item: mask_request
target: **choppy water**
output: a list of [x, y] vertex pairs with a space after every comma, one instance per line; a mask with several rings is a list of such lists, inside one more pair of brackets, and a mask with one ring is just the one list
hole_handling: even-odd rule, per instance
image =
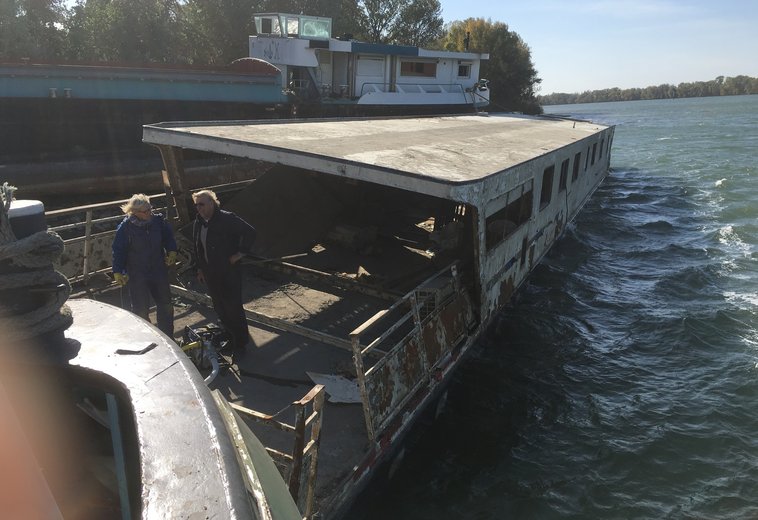
[[516, 306], [507, 312], [455, 376], [443, 416], [416, 443], [386, 491], [366, 501], [353, 517], [365, 519], [623, 519], [758, 518], [758, 212], [758, 96], [590, 104], [547, 107], [548, 112], [574, 115], [616, 125], [611, 174], [556, 248], [534, 274]]

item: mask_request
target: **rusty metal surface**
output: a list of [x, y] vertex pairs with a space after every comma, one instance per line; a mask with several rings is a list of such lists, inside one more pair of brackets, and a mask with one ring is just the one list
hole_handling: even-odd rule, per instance
[[[55, 264], [55, 268], [70, 279], [83, 276], [84, 270], [85, 236], [74, 239], [64, 241], [64, 252]], [[112, 244], [115, 231], [109, 231], [90, 236], [88, 255], [89, 261], [89, 273], [105, 269], [110, 269], [112, 261]]]
[[437, 365], [465, 335], [466, 325], [471, 319], [470, 301], [464, 291], [460, 291], [428, 315], [422, 324], [395, 347], [378, 363], [367, 372], [365, 377], [366, 395], [370, 409], [370, 418], [374, 432], [381, 432], [414, 392], [431, 380]]

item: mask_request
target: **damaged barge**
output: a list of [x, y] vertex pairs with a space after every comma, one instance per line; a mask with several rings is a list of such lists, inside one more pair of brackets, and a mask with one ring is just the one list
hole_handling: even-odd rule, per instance
[[[117, 402], [123, 429], [116, 459], [122, 517], [161, 518], [231, 514], [234, 518], [344, 518], [361, 493], [383, 476], [390, 475], [404, 456], [404, 440], [422, 417], [440, 413], [452, 374], [493, 319], [513, 296], [608, 173], [614, 128], [585, 121], [506, 115], [466, 115], [404, 118], [162, 123], [143, 127], [143, 141], [158, 148], [165, 164], [166, 203], [175, 224], [182, 259], [174, 286], [178, 348], [152, 325], [102, 302], [74, 302], [72, 327], [66, 334], [84, 345], [69, 365], [91, 367], [124, 384], [107, 392]], [[221, 357], [209, 366], [198, 363], [203, 381], [186, 359], [191, 344], [212, 342], [215, 316], [204, 288], [194, 277], [188, 235], [192, 217], [191, 185], [183, 166], [185, 149], [242, 158], [268, 165], [264, 173], [222, 194], [222, 207], [233, 211], [258, 228], [258, 241], [244, 263], [243, 298], [253, 344], [242, 358]], [[86, 233], [69, 239], [55, 267], [69, 280], [93, 284], [96, 272], [109, 272], [113, 231], [95, 230], [97, 206], [47, 213], [49, 218], [86, 213]], [[273, 460], [282, 477], [261, 483], [256, 479]], [[91, 344], [95, 361], [84, 359]]]
[[[257, 227], [258, 238], [245, 283], [245, 305], [256, 347], [239, 364], [240, 373], [224, 373], [214, 382], [236, 406], [272, 415], [303, 395], [314, 382], [324, 384], [329, 398], [324, 406], [313, 509], [324, 518], [339, 517], [381, 468], [391, 468], [403, 455], [403, 439], [422, 414], [444, 404], [444, 392], [451, 375], [482, 332], [509, 301], [608, 173], [614, 128], [588, 122], [509, 115], [470, 115], [420, 118], [184, 123], [165, 123], [144, 126], [143, 141], [160, 148], [181, 226], [190, 223], [190, 195], [183, 180], [182, 155], [188, 149], [247, 158], [271, 164], [271, 168], [224, 205]], [[201, 289], [188, 281], [174, 293], [199, 302], [208, 302]], [[255, 433], [275, 443], [264, 431]]]

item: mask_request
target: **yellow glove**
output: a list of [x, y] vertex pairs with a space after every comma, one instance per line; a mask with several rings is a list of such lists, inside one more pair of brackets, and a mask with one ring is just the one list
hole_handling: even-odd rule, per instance
[[171, 267], [175, 265], [176, 264], [177, 252], [175, 251], [169, 251], [166, 256], [165, 258], [165, 262], [166, 266]]
[[114, 273], [114, 278], [117, 284], [118, 285], [122, 287], [127, 285], [129, 277], [126, 273], [122, 274], [123, 273]]

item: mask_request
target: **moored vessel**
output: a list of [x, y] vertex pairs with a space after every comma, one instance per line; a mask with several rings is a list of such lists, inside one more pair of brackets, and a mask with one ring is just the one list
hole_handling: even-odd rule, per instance
[[[182, 159], [187, 150], [245, 158], [267, 165], [264, 172], [222, 194], [222, 207], [238, 213], [257, 228], [259, 237], [252, 255], [245, 259], [244, 302], [254, 346], [240, 359], [227, 359], [210, 384], [261, 441], [282, 472], [292, 492], [297, 495], [303, 516], [339, 519], [371, 483], [391, 473], [403, 457], [404, 443], [413, 427], [443, 404], [446, 386], [478, 338], [513, 297], [608, 173], [614, 127], [557, 118], [497, 115], [195, 123], [179, 122], [144, 126], [144, 141], [161, 149], [169, 194], [166, 206], [172, 209], [179, 239], [193, 217]], [[82, 221], [87, 231], [67, 240], [66, 265], [58, 265], [68, 278], [94, 284], [98, 271], [107, 272], [112, 231], [96, 231], [92, 214]], [[196, 284], [191, 267], [181, 270], [172, 289], [177, 298], [179, 327], [206, 328], [214, 321], [203, 286]], [[298, 464], [284, 455], [298, 453], [284, 424], [297, 424], [300, 416], [308, 428], [300, 433], [301, 447], [318, 447]], [[327, 399], [318, 408], [320, 423], [291, 406], [309, 396], [314, 403], [313, 385], [322, 385]], [[191, 266], [191, 255], [184, 253], [183, 265]], [[69, 211], [84, 214], [92, 207]]]

